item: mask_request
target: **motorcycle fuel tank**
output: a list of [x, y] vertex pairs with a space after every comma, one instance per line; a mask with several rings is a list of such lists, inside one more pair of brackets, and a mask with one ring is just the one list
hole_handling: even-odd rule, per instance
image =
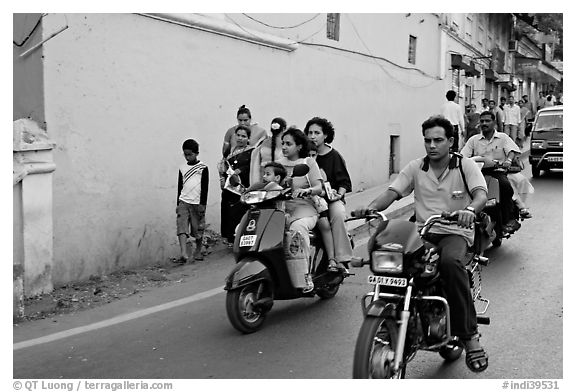
[[402, 220], [388, 220], [383, 222], [378, 226], [376, 235], [372, 236], [368, 244], [368, 248], [370, 252], [375, 249], [380, 248], [388, 244], [388, 247], [398, 247], [395, 244], [401, 245], [405, 255], [409, 255], [415, 252], [423, 246], [423, 243], [419, 235], [417, 225], [411, 222]]

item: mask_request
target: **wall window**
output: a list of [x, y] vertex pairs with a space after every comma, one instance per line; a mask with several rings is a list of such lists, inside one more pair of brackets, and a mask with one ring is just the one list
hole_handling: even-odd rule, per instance
[[328, 13], [327, 16], [327, 38], [332, 40], [339, 41], [340, 19], [340, 14], [338, 13]]
[[409, 43], [408, 62], [411, 64], [416, 64], [416, 48], [417, 38], [414, 36], [410, 35], [409, 38]]
[[472, 18], [468, 16], [466, 17], [465, 34], [465, 39], [470, 42], [472, 42], [472, 30], [473, 20], [471, 19]]
[[483, 49], [484, 48], [485, 40], [485, 31], [483, 27], [484, 26], [479, 25], [478, 27], [477, 34], [477, 40], [479, 47], [479, 49]]

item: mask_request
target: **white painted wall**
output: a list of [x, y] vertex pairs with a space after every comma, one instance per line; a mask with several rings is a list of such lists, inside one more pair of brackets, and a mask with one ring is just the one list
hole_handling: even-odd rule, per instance
[[[56, 142], [54, 157], [57, 168], [54, 174], [54, 279], [56, 284], [106, 272], [124, 266], [154, 263], [176, 255], [175, 216], [178, 165], [182, 162], [181, 143], [187, 138], [196, 138], [200, 144], [200, 158], [208, 164], [211, 172], [207, 221], [218, 232], [220, 194], [215, 167], [225, 130], [234, 124], [237, 107], [245, 103], [252, 111], [254, 120], [266, 128], [273, 117], [281, 116], [302, 128], [308, 119], [317, 115], [329, 118], [336, 127], [335, 147], [346, 159], [355, 187], [380, 184], [388, 180], [388, 149], [391, 130], [401, 135], [400, 167], [423, 153], [420, 124], [430, 115], [437, 112], [444, 99], [444, 82], [368, 58], [327, 48], [300, 45], [295, 52], [286, 52], [132, 14], [66, 14], [68, 29], [44, 45], [44, 99], [48, 135]], [[417, 67], [434, 77], [439, 75], [438, 59], [439, 43], [438, 21], [431, 15], [407, 17], [403, 14], [352, 15], [353, 23], [362, 39], [358, 38], [349, 21], [342, 17], [341, 43], [325, 40], [325, 30], [314, 36], [312, 42], [332, 45], [384, 57], [408, 68], [408, 33], [418, 36]], [[56, 30], [63, 19], [46, 17], [45, 27], [48, 32]], [[305, 20], [302, 15], [287, 15], [292, 19]], [[300, 32], [296, 39], [305, 39], [307, 32]]]

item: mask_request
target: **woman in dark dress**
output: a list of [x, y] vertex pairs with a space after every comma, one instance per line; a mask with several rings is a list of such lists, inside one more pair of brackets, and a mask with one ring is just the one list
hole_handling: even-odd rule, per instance
[[249, 141], [251, 133], [251, 128], [240, 124], [235, 131], [236, 141], [236, 145], [219, 167], [220, 178], [220, 182], [222, 190], [221, 209], [221, 236], [226, 239], [230, 248], [234, 244], [235, 229], [247, 209], [240, 201], [240, 196], [243, 190], [249, 186], [250, 168], [250, 163], [253, 147], [249, 145]]
[[318, 153], [316, 161], [320, 169], [324, 171], [327, 181], [332, 189], [332, 193], [326, 196], [329, 207], [329, 215], [335, 249], [335, 255], [337, 263], [348, 262], [354, 258], [345, 223], [346, 214], [345, 205], [345, 194], [352, 191], [351, 180], [346, 167], [346, 163], [340, 153], [329, 145], [333, 141], [335, 133], [333, 126], [326, 118], [315, 117], [307, 122], [304, 131], [308, 137], [318, 147]]

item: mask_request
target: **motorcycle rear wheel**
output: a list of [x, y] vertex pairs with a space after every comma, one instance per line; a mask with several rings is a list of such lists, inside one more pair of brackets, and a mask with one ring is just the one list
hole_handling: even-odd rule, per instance
[[354, 353], [353, 374], [354, 379], [382, 378], [386, 379], [405, 378], [406, 366], [403, 362], [397, 374], [393, 374], [393, 360], [395, 351], [397, 346], [398, 330], [396, 320], [392, 318], [370, 317], [366, 317], [363, 323], [358, 336]]
[[260, 329], [265, 321], [266, 313], [255, 309], [253, 305], [257, 300], [258, 283], [241, 287], [227, 292], [226, 303], [226, 307], [227, 315], [233, 327], [245, 334], [253, 333]]

